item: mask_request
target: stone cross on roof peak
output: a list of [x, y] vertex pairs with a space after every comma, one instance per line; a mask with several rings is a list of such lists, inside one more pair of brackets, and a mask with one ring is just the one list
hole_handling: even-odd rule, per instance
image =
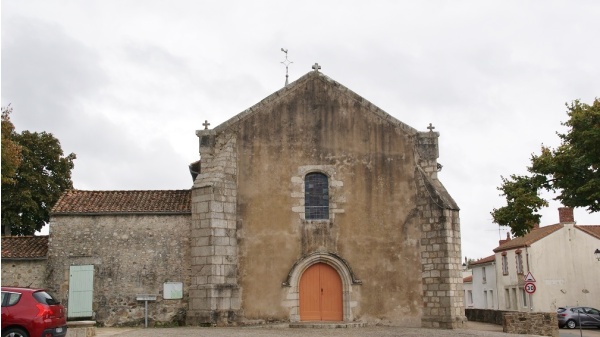
[[321, 68], [321, 66], [317, 63], [315, 63], [312, 67], [312, 69], [316, 72], [318, 72]]

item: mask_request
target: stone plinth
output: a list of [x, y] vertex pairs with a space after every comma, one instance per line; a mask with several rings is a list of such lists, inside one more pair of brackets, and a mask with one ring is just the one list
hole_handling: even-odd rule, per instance
[[96, 336], [96, 321], [68, 321], [67, 324], [68, 328], [66, 337], [91, 337]]

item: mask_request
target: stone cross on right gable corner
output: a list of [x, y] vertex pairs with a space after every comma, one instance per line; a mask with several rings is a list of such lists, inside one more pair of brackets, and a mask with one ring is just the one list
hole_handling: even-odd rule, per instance
[[433, 131], [433, 129], [435, 129], [434, 125], [433, 127], [431, 122], [430, 124], [429, 122], [429, 126], [427, 128], [431, 134]]

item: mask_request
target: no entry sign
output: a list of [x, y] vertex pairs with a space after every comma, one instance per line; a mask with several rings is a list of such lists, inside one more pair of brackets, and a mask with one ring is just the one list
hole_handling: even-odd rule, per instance
[[525, 292], [529, 293], [527, 294], [532, 294], [536, 291], [536, 287], [534, 283], [530, 282], [526, 282], [528, 283], [525, 283], [524, 288]]

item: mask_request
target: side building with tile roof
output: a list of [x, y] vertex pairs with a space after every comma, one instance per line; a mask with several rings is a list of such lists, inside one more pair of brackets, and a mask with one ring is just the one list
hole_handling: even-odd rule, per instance
[[[70, 319], [93, 318], [106, 325], [144, 324], [144, 302], [137, 301], [138, 295], [156, 295], [156, 301], [151, 301], [148, 306], [150, 323], [159, 322], [170, 324], [183, 324], [188, 302], [190, 279], [190, 256], [191, 190], [102, 191], [90, 191], [72, 190], [63, 194], [53, 209], [50, 224], [50, 238], [48, 250], [48, 288], [66, 305]], [[165, 293], [165, 289], [170, 292], [182, 290], [174, 296]]]
[[[598, 280], [600, 273], [600, 262], [595, 259], [594, 252], [600, 245], [600, 225], [575, 225], [572, 208], [559, 208], [559, 223], [534, 229], [526, 236], [505, 240], [494, 250], [499, 304], [499, 310], [506, 310], [544, 312], [554, 312], [558, 306], [581, 305], [600, 307], [600, 284]], [[528, 272], [533, 276], [533, 283], [535, 290], [531, 295], [524, 289]]]
[[496, 286], [495, 255], [489, 256], [469, 263], [469, 267], [472, 271], [471, 287], [472, 289], [472, 304], [471, 308], [486, 309], [498, 309], [498, 295]]
[[45, 283], [48, 246], [48, 236], [2, 236], [1, 241], [1, 260], [2, 264], [1, 273], [2, 286], [28, 287], [39, 288], [45, 287]]

